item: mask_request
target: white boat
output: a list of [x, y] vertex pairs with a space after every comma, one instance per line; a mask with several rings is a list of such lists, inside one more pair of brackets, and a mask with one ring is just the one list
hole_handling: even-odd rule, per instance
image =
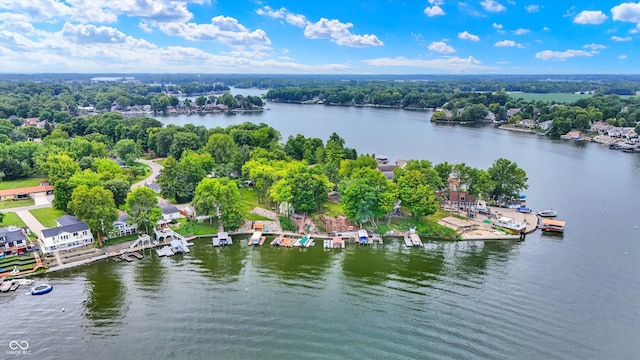
[[501, 217], [494, 222], [494, 225], [506, 229], [519, 233], [524, 230], [526, 229], [526, 222], [524, 221], [520, 223], [516, 222], [514, 219], [507, 217]]
[[538, 212], [537, 215], [543, 217], [556, 217], [558, 212], [552, 209], [546, 209], [548, 210], [543, 210]]

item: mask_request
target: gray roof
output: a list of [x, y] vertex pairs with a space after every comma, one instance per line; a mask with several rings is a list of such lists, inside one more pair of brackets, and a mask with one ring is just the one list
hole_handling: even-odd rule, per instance
[[75, 224], [80, 222], [75, 216], [69, 215], [64, 215], [62, 216], [56, 220], [57, 222], [60, 226], [65, 226]]
[[174, 213], [179, 212], [179, 209], [174, 205], [160, 205], [161, 209], [163, 214], [170, 214]]
[[0, 244], [4, 244], [6, 242], [11, 242], [25, 239], [25, 237], [21, 229], [11, 231], [7, 228], [0, 228]]
[[160, 186], [156, 182], [152, 182], [152, 183], [147, 185], [147, 187], [148, 187], [155, 191], [159, 193], [161, 190]]
[[126, 223], [129, 219], [127, 214], [123, 212], [120, 212], [117, 221], [121, 222], [125, 222]]
[[83, 222], [79, 222], [74, 224], [47, 229], [42, 230], [42, 235], [47, 238], [49, 237], [56, 236], [64, 232], [71, 233], [90, 229], [87, 224]]

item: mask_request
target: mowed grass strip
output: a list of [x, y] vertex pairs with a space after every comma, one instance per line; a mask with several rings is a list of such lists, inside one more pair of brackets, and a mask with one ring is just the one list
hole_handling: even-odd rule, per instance
[[30, 213], [44, 226], [49, 228], [56, 227], [56, 219], [66, 214], [64, 211], [53, 208], [42, 208], [30, 210]]
[[4, 213], [4, 217], [3, 219], [0, 223], [0, 227], [7, 227], [11, 225], [15, 225], [19, 227], [26, 227], [26, 225], [18, 215], [14, 212], [6, 212], [8, 213]]
[[0, 201], [0, 209], [7, 209], [21, 207], [34, 205], [34, 203], [35, 203], [33, 199], [27, 199], [25, 200], [20, 200], [14, 201], [10, 200], [4, 201]]
[[43, 178], [22, 178], [24, 179], [9, 180], [0, 182], [0, 190], [3, 190], [19, 188], [39, 186], [42, 181], [47, 180]]

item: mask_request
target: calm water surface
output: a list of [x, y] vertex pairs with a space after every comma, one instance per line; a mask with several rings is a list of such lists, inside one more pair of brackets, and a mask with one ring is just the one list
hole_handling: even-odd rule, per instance
[[[386, 238], [384, 246], [359, 248], [352, 245], [341, 251], [324, 252], [320, 246], [308, 249], [249, 248], [237, 243], [226, 249], [213, 249], [209, 239], [198, 239], [190, 254], [162, 259], [148, 252], [143, 260], [132, 263], [103, 262], [36, 280], [54, 283], [54, 291], [44, 297], [26, 296], [24, 288], [13, 294], [0, 294], [0, 304], [5, 311], [0, 336], [0, 359], [33, 356], [43, 359], [382, 359], [636, 359], [640, 353], [640, 228], [640, 155], [611, 151], [598, 145], [557, 141], [484, 127], [439, 126], [428, 122], [426, 113], [379, 109], [296, 105], [269, 103], [270, 111], [254, 114], [161, 117], [165, 123], [225, 126], [246, 121], [263, 122], [280, 130], [284, 138], [298, 133], [326, 140], [334, 130], [361, 153], [385, 154], [392, 159], [426, 158], [435, 163], [446, 161], [486, 168], [498, 157], [508, 157], [526, 170], [529, 177], [528, 204], [532, 209], [554, 208], [568, 224], [564, 237], [548, 237], [535, 232], [519, 243], [487, 242], [427, 243], [424, 249], [404, 249], [395, 238]], [[28, 341], [31, 355], [10, 354], [9, 342]]]

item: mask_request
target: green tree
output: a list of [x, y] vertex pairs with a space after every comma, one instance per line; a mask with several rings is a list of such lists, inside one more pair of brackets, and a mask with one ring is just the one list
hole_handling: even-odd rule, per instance
[[45, 160], [41, 161], [38, 161], [38, 166], [51, 184], [55, 187], [60, 180], [67, 180], [74, 174], [80, 170], [79, 165], [70, 156], [65, 153], [57, 154], [52, 153], [47, 156]]
[[428, 184], [425, 176], [418, 170], [407, 170], [397, 179], [398, 195], [402, 205], [410, 210], [414, 218], [418, 218], [435, 213], [438, 207], [434, 191]]
[[69, 209], [78, 219], [87, 223], [89, 227], [97, 233], [98, 243], [102, 245], [102, 234], [107, 233], [111, 230], [113, 222], [117, 219], [118, 215], [117, 209], [114, 202], [112, 193], [100, 186], [96, 186], [91, 188], [85, 185], [80, 185], [73, 191], [71, 199], [69, 203]]
[[134, 140], [128, 139], [122, 139], [116, 143], [114, 149], [118, 155], [120, 159], [122, 159], [127, 166], [133, 166], [135, 162], [142, 154], [141, 148]]
[[240, 193], [236, 184], [227, 178], [205, 178], [197, 186], [193, 202], [194, 207], [197, 213], [202, 214], [206, 214], [213, 218], [217, 217], [221, 222], [225, 228], [236, 229], [239, 227], [245, 216], [243, 207], [240, 201]]
[[127, 195], [130, 189], [130, 185], [128, 181], [122, 178], [114, 178], [104, 182], [104, 188], [112, 192], [114, 200], [116, 207], [119, 207], [125, 203]]
[[200, 140], [197, 134], [190, 132], [176, 132], [173, 137], [173, 140], [169, 152], [171, 155], [179, 160], [185, 150], [191, 150], [196, 151], [201, 147]]
[[361, 225], [369, 221], [373, 226], [377, 226], [377, 219], [392, 211], [395, 202], [397, 198], [397, 188], [394, 183], [388, 180], [382, 172], [366, 167], [355, 168], [351, 177], [344, 179], [340, 187], [341, 198], [340, 201], [347, 217]]
[[527, 181], [528, 179], [525, 171], [518, 167], [516, 163], [504, 158], [498, 158], [488, 170], [489, 173], [495, 185], [491, 194], [493, 199], [499, 202], [515, 199], [521, 191], [528, 188]]
[[145, 233], [149, 233], [149, 227], [154, 227], [158, 220], [160, 220], [162, 216], [162, 212], [158, 204], [155, 192], [149, 188], [145, 187], [137, 187], [126, 196], [126, 204], [127, 214], [131, 222], [136, 225], [137, 229], [144, 229]]

